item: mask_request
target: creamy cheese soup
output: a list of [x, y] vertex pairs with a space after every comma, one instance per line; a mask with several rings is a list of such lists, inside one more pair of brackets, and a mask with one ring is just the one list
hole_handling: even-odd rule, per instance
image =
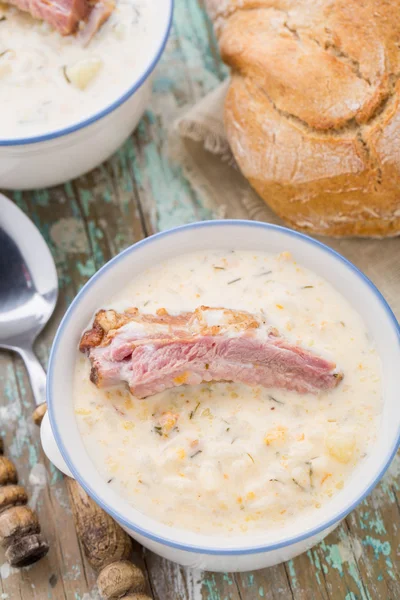
[[121, 311], [133, 306], [151, 314], [164, 307], [171, 313], [193, 310], [200, 305], [219, 306], [261, 314], [289, 341], [335, 362], [344, 376], [337, 388], [314, 395], [223, 382], [177, 387], [142, 400], [133, 397], [124, 386], [99, 390], [89, 379], [90, 364], [87, 356], [77, 355], [74, 388], [75, 413], [84, 444], [95, 466], [111, 488], [142, 512], [166, 524], [204, 533], [233, 534], [280, 528], [298, 520], [311, 519], [347, 482], [356, 465], [372, 451], [382, 406], [381, 371], [380, 359], [359, 315], [327, 281], [299, 265], [287, 251], [277, 255], [246, 252], [207, 251], [169, 260], [146, 271], [129, 283], [123, 291], [99, 308], [112, 308]]
[[147, 0], [116, 0], [116, 7], [108, 21], [100, 29], [85, 48], [74, 35], [63, 37], [48, 25], [12, 7], [0, 3], [0, 92], [3, 99], [0, 115], [0, 139], [31, 136], [57, 130], [74, 124], [105, 108], [127, 91], [144, 72], [151, 58], [156, 54], [165, 25], [165, 19], [159, 16], [165, 14], [165, 7], [160, 9], [160, 3]]

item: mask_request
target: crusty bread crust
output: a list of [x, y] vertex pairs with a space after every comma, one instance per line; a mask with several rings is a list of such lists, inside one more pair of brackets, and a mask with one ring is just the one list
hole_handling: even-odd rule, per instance
[[294, 228], [313, 233], [337, 236], [389, 236], [400, 234], [400, 23], [399, 18], [400, 0], [234, 0], [208, 0], [208, 9], [215, 22], [222, 57], [232, 70], [232, 79], [225, 106], [225, 123], [227, 136], [237, 163], [250, 183], [275, 212]]

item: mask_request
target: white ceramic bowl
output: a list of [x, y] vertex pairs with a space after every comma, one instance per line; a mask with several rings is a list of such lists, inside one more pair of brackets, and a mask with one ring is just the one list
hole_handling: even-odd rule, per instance
[[[49, 420], [45, 419], [42, 428], [42, 439], [46, 454], [65, 472], [71, 473], [98, 504], [118, 521], [130, 534], [148, 548], [167, 558], [187, 566], [218, 571], [237, 571], [262, 568], [287, 560], [308, 549], [331, 531], [372, 489], [383, 475], [398, 447], [400, 438], [399, 368], [400, 362], [400, 337], [399, 326], [387, 303], [371, 282], [348, 261], [321, 243], [294, 231], [263, 223], [243, 221], [213, 221], [193, 224], [155, 235], [132, 246], [106, 264], [84, 287], [70, 306], [59, 328], [52, 349], [49, 366], [47, 394]], [[327, 279], [361, 314], [376, 345], [383, 363], [384, 408], [378, 440], [373, 452], [355, 471], [343, 490], [339, 493], [323, 508], [315, 513], [314, 526], [301, 529], [288, 528], [281, 532], [267, 532], [231, 537], [197, 534], [164, 525], [136, 510], [109, 488], [97, 472], [86, 451], [75, 421], [72, 398], [73, 373], [80, 336], [95, 311], [109, 298], [111, 289], [115, 293], [126, 285], [137, 274], [159, 261], [190, 252], [215, 248], [272, 252], [291, 251], [298, 262]]]
[[143, 71], [131, 84], [125, 93], [117, 97], [113, 103], [96, 112], [89, 118], [57, 131], [46, 132], [42, 135], [16, 139], [0, 139], [0, 189], [31, 189], [56, 185], [77, 177], [91, 170], [110, 157], [129, 136], [135, 128], [149, 103], [151, 94], [151, 75], [163, 52], [171, 26], [174, 0], [159, 0], [158, 12], [161, 24], [159, 38], [154, 41], [154, 52], [149, 54], [147, 63]]

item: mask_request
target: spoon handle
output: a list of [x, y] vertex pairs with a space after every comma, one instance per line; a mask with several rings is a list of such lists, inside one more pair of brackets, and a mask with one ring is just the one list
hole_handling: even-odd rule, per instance
[[46, 406], [45, 402], [46, 396], [46, 374], [35, 354], [30, 346], [15, 348], [15, 349], [20, 355], [24, 362], [29, 376], [32, 390], [37, 407], [33, 414], [33, 419], [36, 424], [40, 423], [46, 410]]

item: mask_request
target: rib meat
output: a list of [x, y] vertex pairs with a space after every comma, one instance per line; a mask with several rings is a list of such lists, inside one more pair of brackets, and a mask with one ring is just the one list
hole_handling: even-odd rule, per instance
[[101, 310], [96, 314], [92, 328], [84, 333], [80, 342], [80, 350], [88, 355], [91, 362], [91, 381], [99, 387], [107, 387], [126, 382], [132, 394], [141, 399], [172, 387], [184, 384], [197, 384], [203, 381], [234, 381], [252, 386], [275, 387], [303, 393], [315, 393], [335, 388], [344, 376], [337, 371], [335, 364], [283, 339], [275, 328], [269, 327], [263, 315], [253, 315], [246, 312], [201, 306], [192, 313], [170, 315], [162, 308], [157, 315], [142, 314], [135, 308], [122, 313], [111, 310]]
[[33, 18], [43, 20], [48, 23], [63, 35], [68, 35], [76, 32], [80, 23], [88, 20], [88, 32], [85, 41], [89, 40], [111, 14], [114, 7], [113, 3], [100, 0], [92, 3], [87, 0], [8, 0], [8, 3], [23, 11], [30, 13]]

